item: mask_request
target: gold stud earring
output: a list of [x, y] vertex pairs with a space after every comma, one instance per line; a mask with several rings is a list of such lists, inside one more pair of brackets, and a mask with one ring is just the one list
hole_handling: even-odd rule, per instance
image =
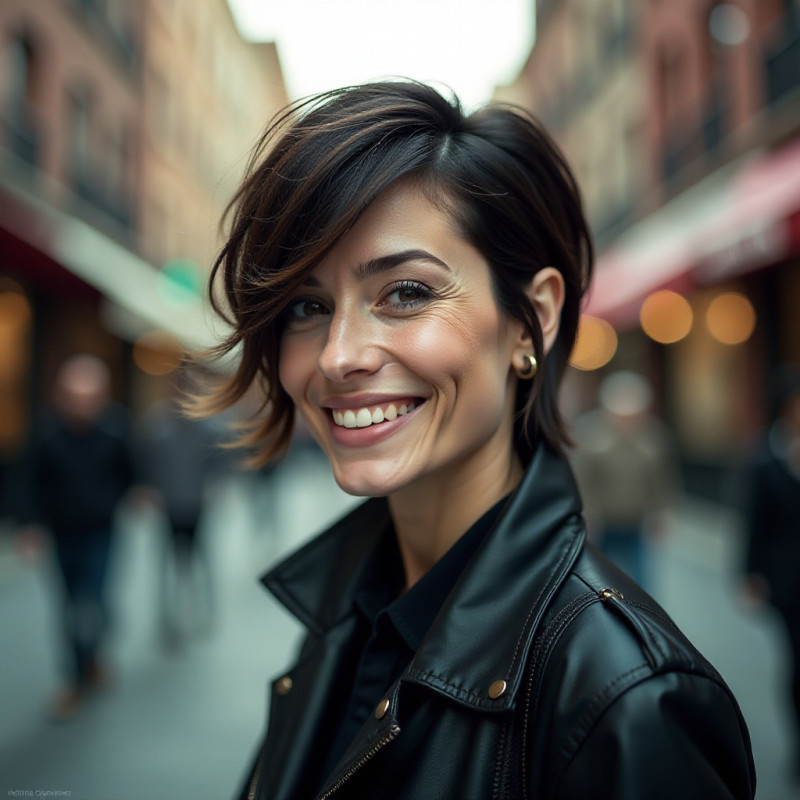
[[523, 380], [528, 380], [533, 378], [537, 374], [538, 364], [536, 358], [532, 353], [525, 353], [523, 357], [524, 366], [520, 369], [516, 370], [518, 377]]

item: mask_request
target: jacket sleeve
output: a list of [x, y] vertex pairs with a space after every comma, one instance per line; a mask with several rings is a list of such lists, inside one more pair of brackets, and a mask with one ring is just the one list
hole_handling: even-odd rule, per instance
[[654, 676], [628, 689], [601, 712], [582, 739], [571, 738], [567, 758], [562, 769], [553, 775], [547, 796], [562, 800], [583, 798], [625, 800], [675, 800], [752, 800], [755, 792], [755, 775], [746, 728], [737, 707], [723, 686], [708, 677], [689, 673], [671, 672]]

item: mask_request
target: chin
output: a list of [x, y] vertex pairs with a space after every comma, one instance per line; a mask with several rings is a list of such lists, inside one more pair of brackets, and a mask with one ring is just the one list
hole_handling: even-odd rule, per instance
[[373, 463], [354, 466], [334, 467], [333, 472], [336, 482], [341, 489], [348, 494], [359, 497], [383, 497], [391, 494], [406, 485], [408, 481], [403, 481], [397, 474], [380, 474], [383, 472]]

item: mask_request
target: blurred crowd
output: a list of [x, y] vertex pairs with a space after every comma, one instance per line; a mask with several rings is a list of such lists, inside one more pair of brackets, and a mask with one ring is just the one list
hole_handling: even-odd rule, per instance
[[65, 720], [78, 711], [86, 694], [106, 685], [110, 677], [102, 649], [109, 629], [108, 576], [114, 552], [115, 524], [121, 502], [157, 512], [167, 533], [160, 571], [161, 636], [165, 647], [174, 648], [186, 637], [210, 627], [212, 618], [212, 580], [197, 531], [215, 479], [221, 477], [229, 460], [220, 447], [221, 431], [217, 423], [191, 419], [181, 408], [191, 382], [187, 370], [179, 370], [169, 385], [168, 396], [151, 404], [139, 419], [134, 419], [126, 408], [112, 400], [109, 368], [97, 357], [81, 353], [66, 360], [58, 369], [50, 400], [38, 415], [23, 464], [14, 513], [18, 527], [15, 535], [20, 553], [32, 559], [51, 554], [61, 580], [60, 612], [63, 652], [63, 686], [49, 709], [52, 718]]

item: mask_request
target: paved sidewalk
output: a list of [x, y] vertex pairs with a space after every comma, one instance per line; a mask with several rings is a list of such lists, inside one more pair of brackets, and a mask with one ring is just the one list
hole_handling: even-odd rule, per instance
[[757, 800], [799, 800], [800, 784], [795, 777], [791, 754], [797, 751], [789, 694], [788, 645], [779, 619], [771, 607], [749, 607], [741, 595], [740, 572], [744, 542], [743, 523], [738, 514], [728, 509], [699, 500], [687, 499], [672, 515], [668, 535], [652, 549], [652, 557], [655, 567], [653, 594], [697, 647], [712, 663], [728, 683], [739, 702], [750, 732], [757, 772]]

